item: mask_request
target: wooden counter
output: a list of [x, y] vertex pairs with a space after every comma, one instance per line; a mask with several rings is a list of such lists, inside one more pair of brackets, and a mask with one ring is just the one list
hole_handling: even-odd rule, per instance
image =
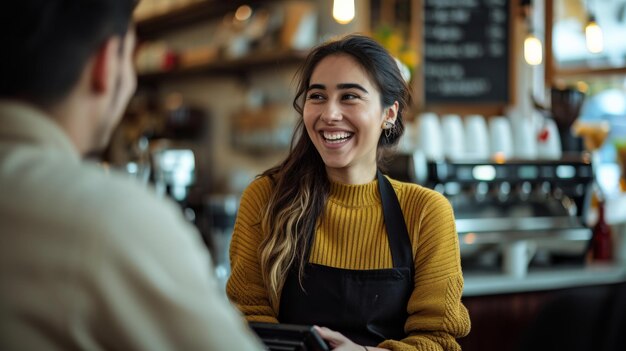
[[[524, 278], [518, 279], [501, 275], [466, 274], [463, 302], [469, 311], [473, 328], [468, 336], [458, 340], [464, 351], [491, 351], [557, 350], [593, 350], [592, 344], [605, 337], [604, 331], [616, 326], [612, 315], [626, 315], [623, 301], [616, 301], [617, 292], [626, 297], [626, 263], [603, 264], [596, 264], [585, 267], [532, 271]], [[550, 342], [560, 346], [556, 348], [550, 348]]]

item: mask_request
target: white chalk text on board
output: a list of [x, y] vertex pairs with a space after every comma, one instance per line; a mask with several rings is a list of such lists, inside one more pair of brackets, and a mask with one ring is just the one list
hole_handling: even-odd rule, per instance
[[509, 0], [424, 0], [424, 61], [425, 97], [427, 103], [506, 103], [509, 99], [509, 52], [508, 48], [509, 26]]

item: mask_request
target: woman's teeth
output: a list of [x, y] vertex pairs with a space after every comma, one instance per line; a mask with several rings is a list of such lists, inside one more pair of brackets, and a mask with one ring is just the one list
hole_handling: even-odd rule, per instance
[[325, 140], [330, 143], [338, 143], [346, 140], [350, 138], [353, 134], [354, 133], [345, 132], [341, 131], [343, 132], [323, 132], [322, 135]]

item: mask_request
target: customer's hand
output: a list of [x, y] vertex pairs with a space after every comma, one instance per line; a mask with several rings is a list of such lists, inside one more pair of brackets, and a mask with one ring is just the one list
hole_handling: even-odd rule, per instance
[[383, 351], [387, 349], [383, 349], [374, 347], [367, 347], [360, 345], [356, 344], [342, 334], [325, 327], [314, 326], [315, 328], [323, 339], [327, 342], [333, 351], [362, 351], [366, 350], [371, 351]]

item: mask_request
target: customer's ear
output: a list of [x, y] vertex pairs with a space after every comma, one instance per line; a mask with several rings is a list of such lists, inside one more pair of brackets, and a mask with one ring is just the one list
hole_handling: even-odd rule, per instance
[[110, 74], [114, 63], [115, 57], [121, 44], [120, 39], [116, 37], [110, 37], [97, 50], [93, 57], [93, 64], [91, 72], [91, 86], [95, 93], [96, 92], [101, 93], [105, 91], [109, 88]]

